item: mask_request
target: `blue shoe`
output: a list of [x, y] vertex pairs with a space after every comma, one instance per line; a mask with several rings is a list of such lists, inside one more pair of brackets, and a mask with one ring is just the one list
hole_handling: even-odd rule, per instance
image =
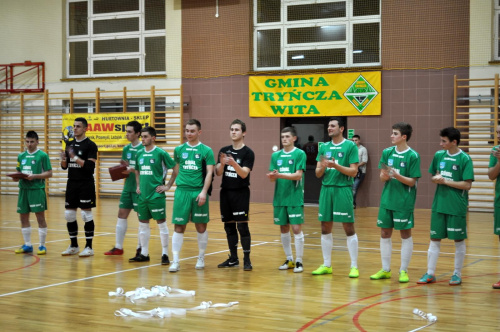
[[15, 250], [16, 255], [17, 254], [26, 253], [32, 253], [33, 251], [33, 246], [28, 246], [24, 244], [20, 247], [21, 248]]
[[39, 246], [38, 249], [37, 254], [40, 255], [45, 255], [47, 250], [45, 246]]

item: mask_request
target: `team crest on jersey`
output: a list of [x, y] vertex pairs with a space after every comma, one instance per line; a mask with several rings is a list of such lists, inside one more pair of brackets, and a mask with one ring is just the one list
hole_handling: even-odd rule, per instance
[[441, 163], [440, 161], [439, 167], [440, 169], [444, 169], [446, 164], [443, 160]]
[[344, 155], [343, 152], [338, 152], [337, 156], [339, 157], [337, 158], [343, 158]]
[[201, 155], [199, 154], [195, 154], [195, 159], [200, 159]]
[[401, 168], [405, 168], [406, 166], [406, 162], [401, 162], [400, 165]]
[[21, 162], [22, 165], [25, 165], [26, 163], [26, 159], [23, 159]]
[[277, 166], [282, 166], [283, 165], [283, 161], [280, 159], [281, 160], [277, 160]]
[[459, 169], [459, 165], [453, 164], [452, 166], [452, 170], [457, 171]]
[[189, 153], [186, 152], [182, 153], [182, 157], [183, 159], [187, 159], [188, 158], [188, 154]]
[[139, 165], [143, 165], [144, 164], [144, 160], [142, 157], [139, 161]]
[[80, 149], [78, 152], [78, 155], [82, 155], [82, 151]]
[[241, 159], [237, 158], [236, 161], [239, 165], [241, 163]]
[[127, 153], [126, 157], [127, 159], [131, 159], [132, 158], [132, 154], [131, 153]]
[[32, 160], [31, 163], [33, 165], [35, 165], [36, 161], [34, 160]]
[[294, 160], [292, 159], [291, 158], [288, 162], [289, 165], [293, 165], [294, 164]]
[[150, 164], [154, 164], [155, 162], [155, 160], [154, 159], [150, 159]]
[[392, 159], [388, 159], [388, 166], [391, 166], [391, 168], [394, 164], [394, 160]]
[[332, 155], [331, 152], [332, 151], [327, 151], [329, 152], [326, 152], [325, 156], [326, 154], [326, 158], [330, 159]]

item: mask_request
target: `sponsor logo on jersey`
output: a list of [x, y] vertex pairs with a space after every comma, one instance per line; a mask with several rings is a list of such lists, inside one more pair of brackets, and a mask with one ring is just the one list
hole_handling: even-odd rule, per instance
[[143, 165], [144, 164], [144, 160], [142, 157], [139, 161], [139, 165]]
[[27, 161], [25, 160], [27, 159], [23, 159], [21, 162], [22, 165], [25, 165]]
[[238, 164], [241, 164], [241, 159], [237, 158], [236, 161]]
[[182, 154], [182, 158], [185, 159], [189, 158], [188, 157], [188, 153], [187, 152], [183, 152]]
[[391, 166], [391, 168], [394, 164], [394, 160], [392, 159], [388, 159], [388, 166]]
[[283, 161], [280, 159], [278, 160], [277, 161], [277, 166], [282, 166], [283, 165]]
[[443, 160], [441, 163], [440, 161], [439, 167], [440, 169], [444, 169], [446, 164]]
[[327, 151], [325, 155], [326, 155], [326, 158], [330, 159], [332, 155], [331, 151]]
[[126, 157], [127, 159], [131, 159], [132, 158], [132, 154], [131, 153], [127, 153]]

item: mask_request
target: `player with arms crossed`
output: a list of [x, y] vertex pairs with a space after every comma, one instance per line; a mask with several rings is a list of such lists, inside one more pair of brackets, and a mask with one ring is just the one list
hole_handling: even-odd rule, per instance
[[31, 243], [31, 227], [29, 219], [30, 212], [34, 212], [38, 222], [39, 242], [40, 242], [37, 253], [39, 255], [45, 255], [47, 250], [45, 244], [47, 233], [47, 225], [45, 217], [45, 210], [47, 210], [47, 202], [45, 188], [45, 179], [52, 177], [52, 169], [48, 155], [45, 152], [38, 149], [39, 139], [38, 134], [34, 131], [28, 131], [25, 138], [25, 142], [27, 150], [18, 155], [16, 170], [29, 176], [25, 179], [19, 179], [13, 178], [14, 181], [19, 181], [19, 190], [17, 212], [20, 214], [21, 228], [24, 243], [20, 248], [15, 250], [16, 254], [33, 252], [33, 247]]
[[[126, 163], [128, 169], [123, 173], [128, 174], [120, 198], [118, 216], [116, 227], [116, 242], [114, 247], [110, 250], [104, 253], [106, 255], [124, 255], [123, 244], [128, 225], [127, 219], [131, 211], [133, 210], [137, 213], [137, 206], [138, 198], [135, 174], [135, 167], [136, 155], [144, 149], [140, 138], [142, 126], [138, 121], [131, 121], [126, 124], [126, 138], [130, 143], [123, 148], [122, 157], [122, 162]], [[136, 256], [137, 256], [141, 253], [140, 246], [140, 241], [138, 238], [138, 242]]]
[[221, 219], [224, 223], [230, 254], [229, 258], [218, 266], [219, 268], [234, 267], [240, 266], [237, 251], [238, 243], [238, 232], [239, 232], [244, 255], [244, 271], [251, 271], [252, 267], [250, 259], [251, 237], [248, 225], [248, 221], [250, 194], [250, 173], [253, 167], [255, 157], [253, 152], [244, 142], [244, 137], [246, 133], [246, 126], [243, 121], [236, 119], [230, 124], [230, 136], [232, 140], [232, 145], [224, 147], [220, 150], [216, 167], [216, 174], [222, 177], [220, 196], [220, 203]]
[[74, 140], [69, 141], [66, 146], [66, 151], [61, 151], [61, 166], [63, 170], [68, 169], [68, 179], [66, 189], [65, 216], [67, 223], [67, 227], [71, 243], [66, 250], [62, 252], [62, 256], [74, 255], [78, 254], [79, 250], [77, 238], [78, 234], [78, 226], [76, 218], [76, 210], [80, 208], [83, 221], [86, 239], [86, 245], [83, 251], [78, 256], [83, 257], [93, 256], [94, 252], [92, 248], [95, 227], [92, 212], [92, 208], [96, 206], [96, 197], [94, 175], [93, 177], [98, 150], [97, 145], [86, 136], [88, 125], [87, 121], [84, 117], [79, 117], [74, 120]]
[[201, 123], [195, 119], [189, 119], [185, 127], [185, 134], [187, 142], [175, 148], [174, 153], [174, 161], [177, 163], [174, 169], [171, 177], [166, 187], [169, 189], [175, 181], [177, 185], [174, 198], [172, 222], [175, 226], [175, 230], [172, 239], [173, 262], [168, 271], [175, 273], [180, 270], [179, 257], [183, 242], [184, 234], [187, 224], [191, 220], [195, 225], [197, 233], [199, 253], [195, 269], [204, 269], [205, 265], [204, 257], [208, 241], [207, 223], [209, 222], [209, 192], [212, 182], [215, 161], [212, 149], [200, 142], [201, 128]]
[[461, 276], [466, 250], [467, 229], [466, 220], [468, 201], [468, 193], [474, 180], [473, 164], [470, 156], [461, 150], [458, 146], [460, 142], [461, 135], [459, 130], [453, 127], [449, 127], [440, 130], [440, 144], [443, 150], [437, 151], [428, 170], [432, 177], [432, 182], [437, 184], [432, 206], [430, 232], [430, 245], [428, 251], [428, 270], [417, 283], [423, 284], [436, 282], [435, 271], [440, 250], [441, 240], [447, 238], [455, 241], [455, 253], [454, 272], [448, 285], [458, 285], [462, 283]]
[[[267, 176], [270, 180], [275, 182], [275, 188], [273, 201], [274, 213], [274, 224], [279, 225], [281, 233], [281, 240], [286, 257], [285, 262], [278, 268], [281, 270], [293, 269], [294, 273], [299, 273], [303, 272], [303, 267], [304, 237], [301, 226], [304, 222], [304, 172], [306, 169], [306, 163], [307, 157], [304, 151], [294, 146], [297, 136], [295, 129], [292, 127], [284, 127], [281, 132], [281, 141], [283, 149], [272, 154], [269, 169]], [[296, 260], [294, 263], [291, 244], [290, 225], [294, 234], [296, 254]]]
[[392, 248], [392, 234], [394, 229], [400, 231], [402, 241], [401, 252], [401, 264], [399, 272], [399, 283], [409, 283], [408, 268], [413, 250], [413, 242], [411, 230], [414, 226], [414, 208], [416, 199], [417, 181], [421, 177], [420, 164], [420, 157], [418, 153], [409, 147], [407, 143], [410, 139], [412, 134], [412, 128], [410, 124], [403, 122], [393, 124], [391, 139], [393, 146], [384, 149], [379, 163], [380, 173], [380, 179], [384, 184], [377, 221], [377, 226], [381, 228], [380, 251], [381, 251], [382, 269], [375, 274], [370, 276], [371, 280], [387, 279], [391, 278], [391, 271], [390, 267]]

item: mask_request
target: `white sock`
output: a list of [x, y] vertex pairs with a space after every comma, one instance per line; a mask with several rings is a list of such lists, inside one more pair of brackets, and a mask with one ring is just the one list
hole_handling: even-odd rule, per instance
[[439, 256], [441, 242], [439, 241], [432, 241], [431, 239], [428, 251], [428, 269], [427, 274], [432, 275], [434, 276], [438, 258]]
[[141, 253], [144, 257], [149, 255], [149, 242], [151, 234], [150, 226], [149, 223], [145, 223], [141, 222], [139, 224], [139, 235], [141, 243]]
[[38, 228], [39, 238], [40, 246], [45, 246], [46, 239], [47, 233], [47, 227], [43, 228]]
[[128, 225], [127, 220], [128, 219], [119, 218], [117, 219], [116, 230], [116, 241], [115, 248], [122, 249], [123, 249], [123, 244]]
[[281, 240], [284, 251], [288, 261], [293, 261], [293, 257], [291, 243], [291, 236], [289, 232], [287, 233], [281, 233]]
[[173, 258], [173, 262], [179, 262], [179, 254], [181, 250], [183, 243], [183, 239], [184, 235], [185, 234], [181, 233], [174, 232], [173, 236], [172, 237], [172, 246]]
[[161, 242], [162, 248], [162, 255], [168, 255], [169, 237], [169, 232], [166, 221], [162, 223], [158, 224], [160, 235]]
[[392, 239], [390, 238], [380, 238], [380, 245], [381, 255], [382, 265], [382, 269], [387, 272], [391, 271], [390, 265], [391, 261], [392, 247]]
[[137, 240], [137, 249], [141, 248], [140, 236], [139, 235], [139, 231], [138, 229]]
[[302, 231], [300, 234], [294, 234], [295, 243], [296, 255], [296, 262], [301, 262], [302, 264], [302, 260], [304, 249], [304, 236]]
[[466, 246], [465, 241], [461, 241], [459, 242], [455, 242], [455, 268], [454, 272], [457, 276], [461, 277], [461, 272], [463, 267], [465, 255], [466, 253]]
[[331, 233], [327, 234], [322, 234], [321, 237], [321, 243], [324, 262], [323, 265], [327, 267], [331, 267], [331, 260], [333, 244], [333, 237]]
[[351, 236], [347, 236], [347, 245], [351, 260], [351, 268], [353, 267], [357, 268], [358, 250], [358, 239], [357, 234], [355, 234]]
[[404, 271], [408, 272], [408, 268], [411, 258], [413, 250], [413, 241], [412, 237], [410, 237], [406, 239], [402, 239], [401, 252], [401, 263], [400, 272]]
[[197, 233], [198, 242], [199, 252], [199, 257], [204, 257], [208, 242], [208, 232], [206, 229], [204, 233]]
[[23, 228], [21, 229], [24, 242], [25, 245], [29, 246], [33, 245], [31, 243], [31, 226], [29, 227]]

